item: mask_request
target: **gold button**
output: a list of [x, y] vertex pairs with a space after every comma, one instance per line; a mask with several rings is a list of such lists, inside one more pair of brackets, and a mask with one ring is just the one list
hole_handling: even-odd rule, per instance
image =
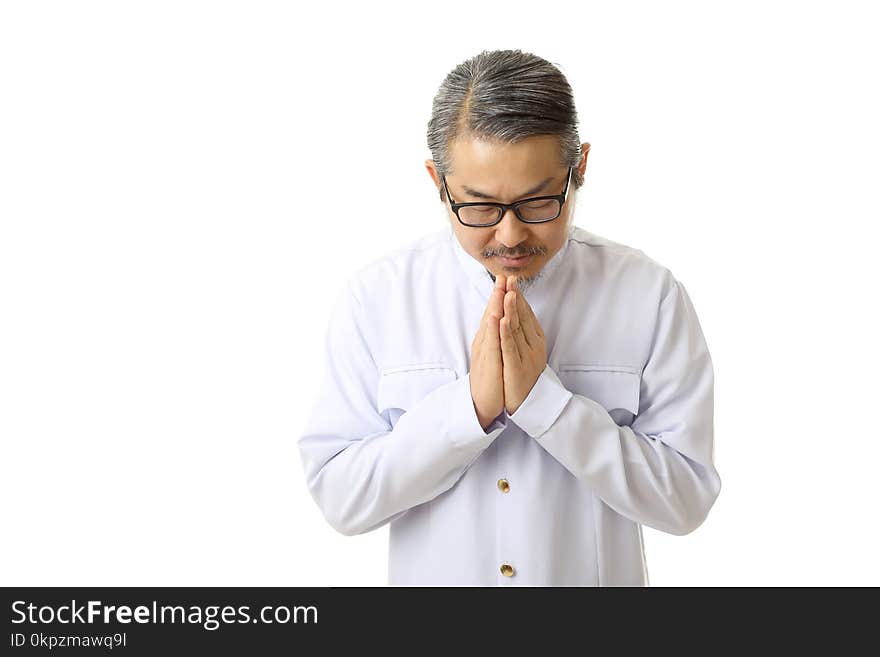
[[507, 577], [512, 577], [514, 573], [513, 567], [509, 564], [501, 564], [500, 570], [503, 575]]
[[510, 487], [508, 480], [502, 478], [498, 480], [497, 485], [500, 491], [506, 493], [509, 491]]

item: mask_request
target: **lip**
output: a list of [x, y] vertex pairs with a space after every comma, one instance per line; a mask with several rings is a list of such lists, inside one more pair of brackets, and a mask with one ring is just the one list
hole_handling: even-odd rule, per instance
[[528, 255], [523, 257], [515, 258], [508, 258], [500, 256], [496, 256], [502, 265], [506, 267], [510, 267], [517, 268], [522, 267], [526, 265], [530, 262], [532, 256]]

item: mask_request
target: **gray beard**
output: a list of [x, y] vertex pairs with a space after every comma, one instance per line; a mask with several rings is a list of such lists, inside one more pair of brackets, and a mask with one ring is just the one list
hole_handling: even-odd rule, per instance
[[[531, 277], [518, 277], [517, 281], [521, 292], [526, 296], [528, 291], [534, 284], [538, 280], [543, 277], [543, 268]], [[493, 274], [487, 269], [486, 271], [494, 284], [496, 278], [494, 274]]]

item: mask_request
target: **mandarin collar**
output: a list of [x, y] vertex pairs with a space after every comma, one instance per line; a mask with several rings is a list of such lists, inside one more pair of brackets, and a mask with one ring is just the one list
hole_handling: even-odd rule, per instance
[[[481, 296], [487, 303], [494, 285], [492, 278], [489, 272], [481, 262], [471, 256], [461, 245], [451, 225], [448, 229], [450, 242], [458, 261], [466, 275], [472, 282]], [[531, 299], [540, 294], [549, 283], [552, 273], [556, 271], [564, 258], [573, 235], [575, 225], [573, 221], [568, 229], [566, 238], [562, 246], [544, 266], [542, 270], [542, 276], [523, 292], [525, 299]]]

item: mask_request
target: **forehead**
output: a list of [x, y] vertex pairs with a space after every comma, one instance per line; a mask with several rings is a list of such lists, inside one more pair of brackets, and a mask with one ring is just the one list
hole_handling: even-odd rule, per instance
[[513, 143], [467, 136], [457, 138], [450, 145], [449, 152], [452, 170], [449, 180], [487, 191], [500, 193], [530, 186], [549, 176], [559, 175], [562, 168], [559, 138], [554, 135], [538, 135]]

